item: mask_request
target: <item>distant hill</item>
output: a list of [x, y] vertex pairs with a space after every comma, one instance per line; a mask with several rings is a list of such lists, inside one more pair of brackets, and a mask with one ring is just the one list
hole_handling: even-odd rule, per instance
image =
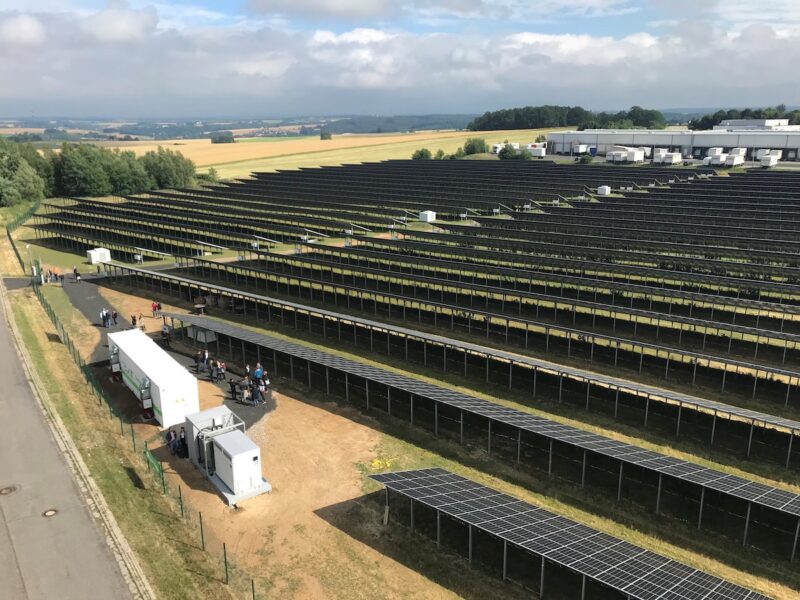
[[664, 128], [667, 122], [660, 111], [634, 106], [629, 110], [614, 113], [589, 111], [579, 106], [541, 105], [543, 106], [530, 106], [487, 112], [469, 123], [468, 129], [476, 131], [523, 129], [535, 129], [549, 127], [575, 126], [579, 129], [611, 128], [618, 129], [645, 128]]
[[367, 116], [356, 115], [328, 121], [322, 125], [322, 129], [333, 134], [350, 133], [375, 133], [432, 130], [458, 130], [465, 129], [470, 121], [474, 119], [476, 115], [472, 114], [434, 114], [430, 115]]

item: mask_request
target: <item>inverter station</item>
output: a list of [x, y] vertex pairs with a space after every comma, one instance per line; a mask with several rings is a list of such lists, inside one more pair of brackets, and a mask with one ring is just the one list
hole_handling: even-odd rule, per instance
[[[466, 449], [488, 453], [489, 461], [604, 498], [622, 514], [645, 514], [689, 540], [717, 540], [743, 554], [792, 567], [800, 535], [800, 496], [773, 474], [796, 478], [800, 459], [800, 172], [754, 169], [719, 174], [710, 167], [589, 165], [501, 161], [392, 161], [267, 173], [206, 188], [169, 190], [105, 200], [76, 198], [47, 202], [30, 226], [42, 241], [82, 253], [101, 246], [119, 260], [103, 262], [103, 285], [205, 309], [205, 314], [163, 313], [178, 343], [222, 357], [232, 365], [262, 363], [274, 378], [298, 384], [379, 419], [452, 442], [454, 458]], [[765, 596], [441, 469], [375, 474], [391, 525], [404, 524], [442, 548], [544, 597], [593, 598], [759, 599]], [[461, 391], [324, 350], [327, 346], [459, 382]], [[223, 437], [242, 429], [231, 421], [194, 449], [223, 449], [249, 457], [254, 448]], [[638, 443], [637, 438], [681, 450], [683, 459]], [[623, 443], [610, 431], [637, 432]], [[261, 325], [282, 332], [282, 338], [253, 328]], [[581, 425], [600, 419], [604, 433]], [[484, 394], [463, 392], [465, 383]]]

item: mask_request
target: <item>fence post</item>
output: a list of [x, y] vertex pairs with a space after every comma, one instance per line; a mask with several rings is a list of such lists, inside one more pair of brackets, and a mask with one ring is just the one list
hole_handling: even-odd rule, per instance
[[121, 435], [124, 435], [124, 424], [120, 415], [118, 418], [119, 419], [120, 427], [120, 431]]
[[198, 511], [199, 521], [200, 530], [201, 544], [202, 550], [206, 551], [205, 550], [204, 532], [203, 529], [202, 513]]
[[223, 554], [225, 573], [225, 584], [227, 585], [229, 582], [228, 566], [227, 555], [226, 545], [223, 541]]
[[144, 455], [146, 464], [149, 472], [151, 471], [150, 462], [148, 458], [149, 449], [148, 448], [148, 442], [149, 441], [145, 440], [144, 445]]
[[254, 579], [251, 578], [251, 584], [252, 596], [252, 600], [256, 600], [255, 587]]
[[159, 461], [162, 486], [162, 490], [165, 495], [166, 495], [166, 486], [164, 474], [164, 467], [162, 462], [160, 462]]
[[132, 422], [130, 425], [130, 430], [131, 434], [132, 444], [134, 452], [136, 452], [136, 443], [135, 434]]

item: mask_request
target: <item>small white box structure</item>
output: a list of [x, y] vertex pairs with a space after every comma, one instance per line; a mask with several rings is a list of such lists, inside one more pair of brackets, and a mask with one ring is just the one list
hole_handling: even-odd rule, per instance
[[138, 398], [143, 409], [151, 409], [156, 419], [163, 429], [184, 423], [187, 414], [196, 413], [199, 409], [198, 384], [196, 378], [142, 331], [137, 328], [108, 334], [108, 345], [112, 371], [120, 373], [124, 383]]
[[426, 223], [431, 223], [435, 221], [437, 216], [435, 211], [427, 210], [419, 212], [419, 221]]
[[661, 153], [654, 154], [653, 162], [655, 163], [672, 165], [681, 163], [683, 159], [681, 153], [677, 152], [665, 152]]
[[602, 196], [609, 196], [611, 193], [611, 187], [606, 185], [602, 185], [604, 186], [599, 186], [597, 189], [597, 195]]
[[728, 157], [728, 153], [723, 153], [719, 154], [712, 155], [710, 164], [713, 166], [718, 166], [725, 165]]
[[264, 480], [261, 471], [260, 448], [240, 430], [236, 430], [217, 436], [213, 438], [216, 473], [232, 492], [238, 497], [254, 489], [260, 489], [263, 485]]
[[538, 149], [542, 149], [546, 148], [546, 142], [532, 142], [534, 143], [530, 143], [526, 144], [525, 149], [530, 150]]
[[712, 157], [723, 154], [723, 148], [721, 147], [711, 147], [713, 148], [709, 148], [706, 154], [707, 157]]
[[260, 453], [260, 448], [245, 435], [245, 423], [226, 406], [217, 407], [186, 416], [185, 427], [190, 460], [217, 488], [229, 505], [235, 505], [244, 500], [271, 491], [271, 485], [263, 478]]
[[87, 251], [87, 257], [89, 264], [93, 265], [105, 262], [111, 262], [111, 255], [109, 250], [105, 248], [95, 248]]
[[586, 154], [588, 151], [588, 144], [573, 144], [572, 149], [572, 153], [575, 154]]
[[529, 149], [529, 151], [534, 158], [542, 158], [546, 157], [546, 150], [547, 149], [539, 147], [541, 148], [535, 148]]
[[728, 154], [725, 161], [725, 165], [731, 167], [744, 164], [746, 158], [742, 155], [738, 155]]
[[769, 150], [759, 158], [762, 167], [769, 168], [777, 165], [779, 161], [782, 157], [782, 150]]
[[746, 148], [738, 147], [734, 148], [730, 150], [729, 155], [746, 157]]
[[707, 166], [711, 165], [712, 159], [714, 157], [706, 156], [708, 157], [704, 157], [702, 161], [703, 166]]
[[645, 158], [650, 158], [651, 154], [652, 148], [648, 146], [644, 146], [642, 147], [638, 147], [637, 149], [643, 152]]

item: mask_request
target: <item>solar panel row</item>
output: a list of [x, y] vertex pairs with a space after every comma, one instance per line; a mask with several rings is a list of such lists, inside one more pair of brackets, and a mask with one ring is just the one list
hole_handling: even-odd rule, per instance
[[637, 599], [648, 600], [759, 600], [767, 597], [721, 579], [520, 500], [439, 468], [370, 475], [372, 479], [393, 491], [423, 504], [512, 544]]

